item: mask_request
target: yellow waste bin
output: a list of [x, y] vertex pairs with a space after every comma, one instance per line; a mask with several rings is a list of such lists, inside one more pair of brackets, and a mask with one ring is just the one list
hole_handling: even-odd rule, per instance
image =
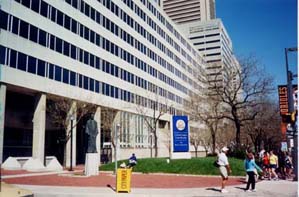
[[128, 194], [131, 190], [131, 180], [132, 168], [125, 169], [119, 168], [121, 169], [117, 169], [117, 181], [116, 192], [128, 192]]

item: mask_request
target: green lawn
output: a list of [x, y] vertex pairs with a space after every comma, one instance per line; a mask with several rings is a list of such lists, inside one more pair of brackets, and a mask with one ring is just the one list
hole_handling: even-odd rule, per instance
[[[134, 168], [133, 172], [152, 173], [169, 173], [184, 174], [207, 175], [219, 175], [219, 171], [218, 168], [214, 167], [213, 162], [217, 159], [214, 157], [206, 157], [204, 158], [194, 158], [187, 160], [182, 159], [174, 160], [170, 160], [170, 164], [166, 162], [167, 158], [154, 158], [138, 159], [138, 164]], [[244, 164], [243, 160], [233, 158], [229, 158], [229, 162], [233, 171], [232, 175], [241, 176], [245, 175]], [[115, 163], [109, 163], [111, 164], [102, 165], [99, 170], [106, 171], [113, 171], [115, 167]], [[123, 160], [118, 162], [118, 166], [123, 162], [128, 162]]]

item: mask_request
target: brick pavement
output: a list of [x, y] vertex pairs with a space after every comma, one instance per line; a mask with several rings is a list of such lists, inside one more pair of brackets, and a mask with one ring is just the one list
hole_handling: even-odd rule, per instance
[[[109, 184], [111, 187], [115, 187], [115, 174], [105, 172], [101, 173], [97, 176], [93, 176], [89, 177], [82, 176], [83, 172], [81, 171], [77, 171], [72, 173], [66, 172], [62, 174], [42, 175], [36, 175], [32, 176], [22, 177], [9, 178], [4, 176], [4, 182], [12, 184], [27, 184], [34, 185], [57, 186], [67, 186], [90, 187], [107, 187]], [[147, 174], [133, 173], [132, 178], [131, 184], [132, 188], [195, 188], [202, 187], [219, 186], [221, 182], [220, 176], [206, 176], [208, 177], [200, 176], [189, 175], [153, 174]], [[228, 185], [235, 185], [242, 184], [242, 178], [238, 178], [234, 177], [229, 179]], [[5, 172], [4, 175], [8, 175], [12, 174], [15, 175], [19, 173], [15, 172]], [[27, 174], [23, 172], [25, 171], [20, 171], [20, 174]]]

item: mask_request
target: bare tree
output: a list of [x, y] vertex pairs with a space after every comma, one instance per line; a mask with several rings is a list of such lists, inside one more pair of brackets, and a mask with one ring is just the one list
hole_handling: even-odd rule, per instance
[[218, 132], [222, 117], [220, 105], [220, 101], [215, 99], [216, 98], [209, 96], [208, 96], [207, 92], [206, 95], [192, 94], [190, 97], [189, 102], [185, 103], [185, 110], [188, 111], [191, 120], [196, 122], [203, 123], [207, 128], [210, 134], [211, 139], [212, 151], [213, 155], [215, 153], [217, 132]]
[[138, 114], [143, 117], [144, 120], [149, 130], [151, 135], [153, 136], [154, 144], [154, 148], [155, 152], [154, 156], [158, 158], [158, 137], [157, 133], [158, 127], [157, 129], [160, 120], [162, 116], [168, 112], [171, 106], [169, 106], [166, 97], [165, 99], [161, 99], [160, 94], [159, 96], [156, 89], [154, 92], [154, 97], [148, 97], [154, 99], [149, 99], [149, 103], [144, 102], [142, 98], [137, 97], [134, 99], [136, 99], [135, 103], [137, 104], [136, 108], [137, 114]]
[[282, 134], [281, 136], [280, 129], [280, 118], [278, 109], [275, 103], [273, 103], [270, 101], [264, 101], [262, 105], [261, 105], [256, 109], [254, 109], [259, 111], [259, 113], [256, 118], [252, 121], [249, 121], [245, 124], [244, 129], [247, 135], [248, 135], [254, 146], [256, 151], [260, 151], [263, 148], [271, 149], [275, 147], [281, 140]]
[[[88, 104], [84, 102], [72, 100], [73, 99], [69, 99], [62, 97], [57, 97], [49, 95], [49, 100], [47, 104], [47, 111], [51, 118], [51, 123], [63, 129], [65, 133], [65, 135], [64, 139], [60, 139], [60, 142], [63, 143], [64, 147], [64, 153], [63, 164], [65, 167], [66, 163], [66, 146], [71, 136], [71, 130], [77, 126], [77, 125], [82, 119], [86, 114], [95, 112], [96, 106]], [[74, 117], [73, 122], [73, 126], [71, 129], [70, 122], [72, 117]]]
[[[220, 74], [215, 75], [215, 80], [209, 82], [211, 89], [213, 95], [216, 95], [216, 98], [223, 103], [223, 113], [222, 117], [227, 119], [233, 122], [235, 127], [235, 136], [236, 146], [240, 147], [241, 143], [240, 141], [241, 127], [245, 122], [250, 120], [254, 120], [259, 112], [260, 111], [250, 110], [262, 104], [259, 99], [261, 96], [265, 96], [273, 91], [272, 82], [272, 78], [266, 75], [264, 71], [260, 69], [258, 69], [259, 65], [256, 59], [252, 57], [248, 57], [240, 60], [240, 67], [236, 66], [235, 69], [225, 69], [218, 73]], [[223, 82], [219, 86], [219, 81]]]
[[210, 149], [210, 145], [211, 137], [207, 131], [205, 130], [207, 129], [200, 129], [200, 132], [198, 128], [195, 128], [191, 127], [190, 130], [190, 143], [194, 148], [195, 152], [195, 156], [197, 159], [198, 155], [198, 148], [201, 146], [203, 146], [207, 154]]

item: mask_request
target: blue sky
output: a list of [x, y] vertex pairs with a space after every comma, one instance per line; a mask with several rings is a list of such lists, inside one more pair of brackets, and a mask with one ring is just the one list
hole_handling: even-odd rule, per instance
[[[286, 84], [286, 78], [285, 59], [284, 48], [295, 47], [297, 46], [297, 0], [216, 0], [216, 17], [221, 18], [230, 37], [233, 43], [233, 49], [235, 54], [240, 57], [241, 56], [255, 55], [266, 70], [266, 72], [273, 76], [275, 80], [274, 82], [276, 86], [280, 84]], [[297, 73], [297, 53], [288, 53], [290, 69], [295, 73]]]

